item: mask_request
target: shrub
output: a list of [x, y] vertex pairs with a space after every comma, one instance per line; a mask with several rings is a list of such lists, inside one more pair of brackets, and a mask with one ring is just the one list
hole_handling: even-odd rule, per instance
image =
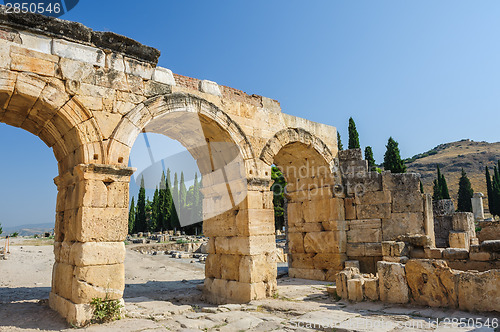
[[122, 306], [118, 300], [108, 300], [106, 295], [106, 299], [97, 298], [93, 298], [91, 303], [90, 303], [93, 308], [93, 314], [92, 323], [103, 323], [121, 319], [120, 313]]

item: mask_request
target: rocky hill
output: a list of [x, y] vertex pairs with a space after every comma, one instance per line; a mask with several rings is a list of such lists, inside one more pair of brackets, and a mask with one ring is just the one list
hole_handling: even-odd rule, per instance
[[[441, 170], [444, 174], [450, 191], [450, 196], [456, 201], [458, 194], [458, 184], [462, 168], [466, 171], [475, 192], [487, 193], [485, 178], [485, 166], [489, 166], [491, 170], [500, 158], [500, 143], [477, 142], [469, 140], [463, 140], [457, 142], [447, 143], [439, 145], [431, 150], [413, 157], [406, 160], [406, 164], [409, 172], [415, 172], [421, 174], [425, 192], [432, 193], [433, 180], [436, 178], [436, 165], [440, 166]], [[487, 200], [485, 200], [485, 208], [487, 208]]]

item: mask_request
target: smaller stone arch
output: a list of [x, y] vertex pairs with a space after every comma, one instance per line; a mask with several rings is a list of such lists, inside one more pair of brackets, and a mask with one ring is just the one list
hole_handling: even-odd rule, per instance
[[278, 132], [270, 139], [268, 141], [261, 152], [260, 159], [268, 165], [273, 165], [275, 157], [280, 151], [283, 148], [289, 144], [296, 143], [300, 143], [304, 145], [312, 147], [317, 153], [323, 157], [325, 161], [329, 166], [331, 171], [335, 173], [337, 172], [338, 163], [328, 147], [321, 139], [302, 128], [286, 128]]

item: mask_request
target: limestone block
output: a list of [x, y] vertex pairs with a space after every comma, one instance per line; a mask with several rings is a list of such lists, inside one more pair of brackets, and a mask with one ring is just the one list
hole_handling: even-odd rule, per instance
[[330, 221], [325, 221], [321, 223], [322, 227], [327, 231], [345, 231], [348, 229], [347, 222], [344, 220], [332, 220]]
[[328, 198], [314, 197], [314, 199], [310, 201], [305, 201], [302, 203], [304, 220], [307, 222], [322, 222], [332, 220], [344, 220], [344, 204], [342, 199], [338, 198]]
[[483, 251], [495, 252], [500, 253], [500, 240], [485, 240], [487, 241], [483, 241], [480, 246], [480, 250]]
[[347, 255], [350, 257], [360, 257], [365, 256], [365, 244], [363, 243], [347, 243], [347, 247], [346, 245], [347, 251]]
[[356, 210], [355, 199], [353, 198], [346, 198], [344, 199], [345, 211], [345, 219], [349, 220], [356, 219]]
[[273, 259], [271, 255], [260, 254], [262, 255], [245, 256], [241, 256], [239, 267], [239, 281], [248, 283], [263, 282], [268, 282], [272, 281], [276, 279], [277, 272], [276, 263]]
[[75, 232], [76, 240], [80, 242], [115, 242], [122, 241], [125, 239], [128, 232], [128, 208], [99, 208], [81, 207], [78, 211], [75, 222]]
[[239, 281], [239, 273], [240, 261], [242, 256], [238, 255], [219, 255], [220, 259], [221, 273], [221, 277], [222, 279]]
[[384, 256], [383, 259], [383, 261], [397, 263], [406, 264], [409, 259], [409, 257], [405, 256], [393, 257], [395, 256]]
[[218, 85], [216, 82], [205, 80], [201, 80], [199, 84], [199, 90], [202, 92], [222, 97], [222, 94]]
[[377, 228], [361, 228], [357, 229], [352, 229], [347, 232], [347, 241], [351, 243], [363, 243], [371, 241], [376, 242], [378, 242], [382, 240], [382, 232], [380, 228], [376, 229]]
[[463, 260], [468, 259], [469, 255], [468, 251], [467, 249], [451, 248], [446, 248], [443, 252], [443, 259], [454, 260]]
[[445, 261], [440, 260], [420, 259], [410, 259], [405, 266], [407, 280], [411, 293], [412, 301], [420, 305], [426, 305], [434, 307], [447, 307], [456, 308], [458, 304], [457, 289], [456, 284], [458, 272], [450, 269]]
[[55, 242], [54, 245], [54, 249], [55, 261], [59, 263], [61, 263], [70, 264], [70, 251], [72, 247], [72, 243], [64, 241], [65, 242]]
[[80, 44], [70, 42], [59, 39], [54, 39], [52, 43], [52, 54], [57, 55], [63, 58], [67, 58], [80, 61], [104, 68], [105, 62], [105, 55], [103, 51], [99, 49], [92, 47]]
[[395, 256], [395, 257], [408, 255], [409, 251], [409, 247], [407, 246], [406, 246], [405, 242], [395, 242], [391, 247], [391, 256]]
[[205, 266], [205, 272], [206, 278], [214, 278], [221, 279], [221, 255], [214, 254], [210, 254], [206, 257]]
[[243, 209], [239, 210], [236, 216], [236, 224], [239, 236], [265, 235], [274, 234], [275, 230], [274, 219], [274, 209], [263, 209], [262, 207], [259, 209]]
[[352, 279], [353, 275], [358, 274], [359, 274], [359, 269], [355, 268], [346, 268], [338, 273], [336, 277], [336, 281], [337, 293], [342, 299], [348, 299], [349, 295], [348, 294], [348, 288], [347, 284], [348, 280]]
[[[364, 193], [378, 191], [382, 191], [382, 175], [377, 172], [368, 172], [364, 173], [358, 173], [355, 177], [345, 178], [346, 184], [346, 189], [347, 195], [351, 195], [362, 192]], [[358, 215], [357, 218], [365, 218]]]
[[77, 242], [72, 245], [70, 253], [69, 260], [73, 265], [80, 266], [103, 265], [120, 264], [124, 262], [125, 258], [125, 246], [124, 242], [89, 242], [83, 243]]
[[271, 253], [275, 251], [276, 244], [274, 235], [267, 236], [261, 236], [239, 237], [222, 237], [220, 236], [215, 238], [215, 246], [217, 254], [227, 254], [250, 255], [256, 255], [260, 254]]
[[470, 259], [476, 261], [487, 261], [492, 260], [492, 253], [486, 252], [470, 252], [469, 255]]
[[50, 308], [56, 311], [70, 323], [75, 326], [80, 327], [84, 326], [90, 322], [93, 316], [93, 307], [89, 304], [76, 304], [56, 294], [52, 291], [49, 295], [49, 304]]
[[350, 230], [359, 229], [381, 229], [382, 223], [381, 219], [367, 219], [363, 220], [350, 220], [347, 222]]
[[373, 257], [377, 257], [382, 256], [382, 247], [381, 243], [365, 243], [365, 256]]
[[426, 248], [423, 250], [430, 253], [428, 255], [426, 252], [426, 258], [435, 259], [441, 259], [443, 258], [443, 254], [444, 248]]
[[323, 227], [323, 223], [312, 223], [308, 222], [310, 223], [300, 223], [292, 224], [295, 226], [289, 226], [288, 230], [295, 233], [300, 232], [305, 233], [316, 232], [320, 232], [327, 229]]
[[125, 57], [124, 58], [124, 63], [125, 73], [140, 77], [144, 79], [151, 79], [154, 69], [149, 63], [139, 61], [131, 58]]
[[[13, 43], [4, 40], [0, 40], [0, 68], [6, 69], [10, 69], [11, 58], [10, 57], [10, 47]], [[10, 73], [10, 71], [5, 71], [5, 73]], [[0, 104], [1, 105], [3, 106], [3, 104]]]
[[475, 311], [493, 311], [500, 312], [500, 270], [491, 270], [484, 272], [461, 272], [458, 279], [458, 300], [460, 310]]
[[288, 233], [288, 249], [290, 253], [304, 253], [304, 243], [303, 234], [301, 233]]
[[152, 76], [152, 80], [160, 82], [166, 84], [174, 86], [176, 85], [176, 83], [171, 70], [166, 68], [160, 67], [156, 67], [153, 72]]
[[382, 255], [385, 256], [391, 256], [392, 254], [392, 246], [397, 242], [393, 241], [384, 241], [381, 243], [382, 247]]
[[366, 278], [365, 277], [363, 286], [364, 290], [364, 296], [369, 300], [374, 301], [378, 301], [379, 299], [379, 284], [378, 278]]
[[384, 241], [392, 240], [396, 240], [398, 236], [402, 235], [413, 234], [424, 234], [423, 213], [416, 213], [409, 212], [405, 213], [392, 213], [391, 218], [382, 220], [382, 236]]
[[56, 62], [49, 61], [40, 57], [36, 56], [36, 53], [42, 54], [46, 56], [45, 54], [33, 51], [31, 50], [29, 55], [11, 52], [11, 69], [18, 71], [32, 72], [44, 76], [48, 76], [52, 77], [55, 76]]
[[313, 264], [314, 269], [327, 270], [331, 270], [342, 271], [344, 263], [347, 258], [348, 257], [344, 254], [319, 253], [312, 258]]
[[357, 217], [361, 219], [375, 219], [373, 218], [382, 219], [387, 219], [391, 217], [391, 203], [386, 204], [366, 205], [357, 205], [356, 207], [357, 213]]
[[299, 253], [290, 255], [291, 267], [295, 268], [306, 269], [313, 269], [314, 265], [313, 258], [315, 255], [314, 253], [310, 253], [298, 254]]
[[390, 203], [392, 202], [391, 193], [390, 191], [375, 191], [373, 192], [359, 193], [355, 195], [355, 201], [356, 205], [374, 205]]
[[377, 268], [379, 279], [380, 300], [384, 302], [395, 303], [407, 303], [409, 300], [409, 292], [403, 264], [380, 261], [377, 264]]
[[469, 235], [467, 232], [455, 231], [451, 231], [449, 234], [449, 244], [450, 248], [462, 248], [468, 250], [469, 248], [470, 242]]
[[351, 279], [347, 281], [348, 295], [348, 297], [350, 301], [359, 302], [363, 300], [363, 288], [364, 280], [362, 279]]
[[122, 54], [111, 52], [113, 53], [110, 53], [106, 54], [105, 63], [105, 67], [108, 68], [113, 69], [113, 70], [122, 72], [126, 70], [125, 69], [124, 58]]
[[412, 247], [410, 251], [410, 255], [409, 256], [413, 258], [418, 258], [422, 259], [426, 258], [425, 252], [423, 248], [418, 248]]
[[452, 222], [453, 230], [456, 231], [463, 231], [468, 233], [469, 235], [469, 239], [472, 238], [476, 237], [475, 228], [474, 217], [472, 213], [468, 212], [457, 212], [453, 214]]
[[322, 281], [326, 280], [325, 272], [321, 270], [312, 269], [290, 268], [289, 269], [289, 276], [292, 278], [298, 278], [312, 280], [317, 280]]
[[74, 272], [74, 276], [72, 286], [72, 296], [71, 300], [75, 303], [88, 303], [94, 298], [98, 297], [112, 299], [120, 299], [123, 294], [123, 290], [125, 286], [125, 281], [124, 264], [115, 264], [113, 265], [105, 265], [78, 267], [75, 267]]
[[412, 192], [404, 191], [398, 191], [392, 191], [392, 212], [398, 213], [405, 212], [423, 212], [423, 199], [422, 194], [418, 191], [410, 191]]
[[52, 38], [47, 37], [39, 35], [37, 35], [22, 31], [20, 31], [19, 34], [23, 47], [32, 50], [47, 54], [51, 54], [52, 42]]
[[325, 231], [321, 232], [311, 232], [306, 234], [304, 238], [304, 246], [305, 252], [310, 253], [337, 253], [345, 251], [345, 240], [344, 236], [345, 232]]
[[403, 173], [399, 174], [387, 173], [383, 173], [382, 178], [383, 190], [395, 191], [414, 192], [419, 192], [420, 180], [420, 175], [416, 173]]
[[68, 299], [72, 299], [72, 283], [74, 272], [74, 266], [69, 264], [61, 263], [56, 262], [53, 267], [52, 278], [52, 291], [62, 297]]

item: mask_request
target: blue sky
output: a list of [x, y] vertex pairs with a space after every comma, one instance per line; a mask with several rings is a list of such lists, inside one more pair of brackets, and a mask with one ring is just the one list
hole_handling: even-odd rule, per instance
[[[81, 1], [75, 8], [61, 18], [80, 22], [94, 29], [120, 33], [157, 48], [163, 53], [158, 64], [183, 75], [212, 80], [247, 92], [263, 95], [280, 101], [284, 112], [338, 127], [347, 146], [347, 123], [350, 116], [355, 119], [362, 146], [372, 145], [377, 162], [381, 162], [388, 137], [392, 135], [400, 144], [402, 157], [408, 157], [430, 149], [438, 144], [467, 138], [492, 142], [499, 141], [498, 129], [500, 120], [500, 1], [298, 1], [288, 0], [254, 1]], [[53, 222], [56, 191], [51, 179], [58, 174], [52, 153], [35, 137], [28, 133], [0, 125], [0, 141], [13, 143], [0, 145], [1, 160], [16, 161], [15, 165], [3, 163], [0, 167], [6, 179], [0, 194], [0, 223], [26, 223], [35, 216], [42, 222]], [[21, 196], [12, 193], [12, 186], [28, 186]]]

